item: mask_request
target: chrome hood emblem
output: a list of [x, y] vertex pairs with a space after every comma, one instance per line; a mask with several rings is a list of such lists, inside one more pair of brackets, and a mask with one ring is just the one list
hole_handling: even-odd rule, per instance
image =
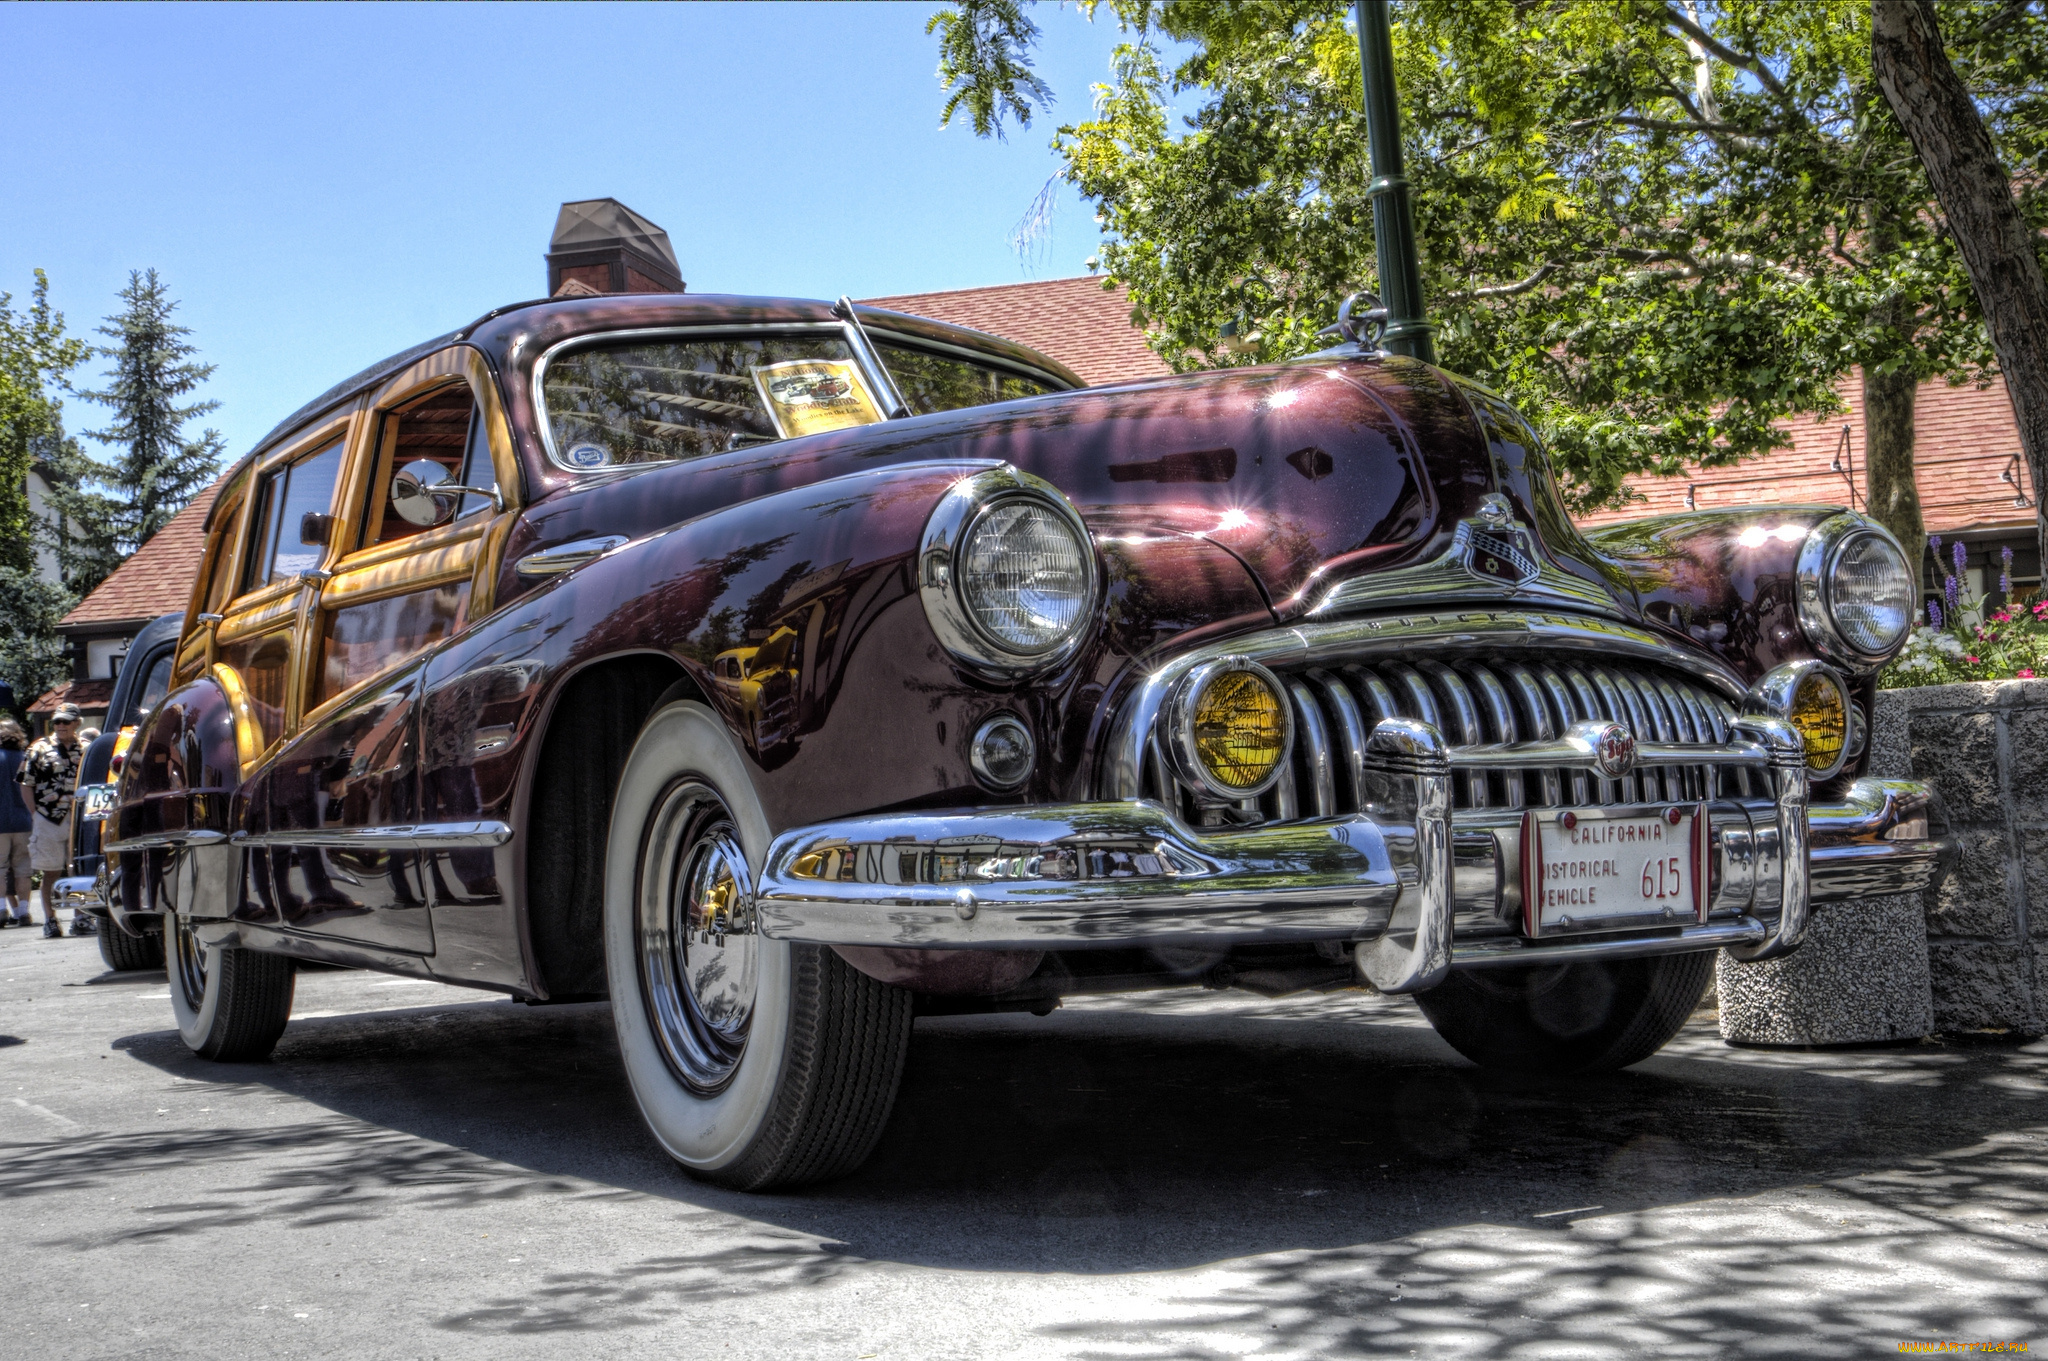
[[1530, 530], [1514, 521], [1509, 500], [1496, 492], [1483, 496], [1476, 516], [1459, 523], [1452, 553], [1473, 576], [1504, 585], [1511, 592], [1536, 580], [1541, 574], [1539, 553]]

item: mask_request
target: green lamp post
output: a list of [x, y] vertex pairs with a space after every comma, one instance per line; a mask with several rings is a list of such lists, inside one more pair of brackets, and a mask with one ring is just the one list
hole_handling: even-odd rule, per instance
[[1380, 343], [1387, 351], [1435, 363], [1434, 325], [1425, 320], [1408, 182], [1405, 178], [1389, 19], [1390, 0], [1357, 0], [1356, 9], [1371, 176], [1367, 192], [1372, 201], [1381, 296], [1389, 317]]

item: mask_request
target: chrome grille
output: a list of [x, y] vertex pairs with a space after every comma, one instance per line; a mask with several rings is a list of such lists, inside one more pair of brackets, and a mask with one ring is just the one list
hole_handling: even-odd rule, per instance
[[[1577, 659], [1458, 659], [1350, 663], [1281, 674], [1292, 701], [1297, 730], [1289, 771], [1260, 799], [1226, 803], [1172, 780], [1155, 744], [1147, 762], [1145, 796], [1165, 802], [1195, 826], [1224, 826], [1347, 814], [1358, 810], [1365, 738], [1382, 718], [1409, 718], [1433, 724], [1456, 747], [1556, 738], [1571, 721], [1618, 721], [1643, 742], [1726, 743], [1736, 711], [1726, 699], [1685, 678], [1636, 664], [1590, 663]], [[1454, 803], [1460, 809], [1582, 806], [1750, 797], [1763, 792], [1760, 777], [1740, 768], [1688, 766], [1641, 770], [1616, 781], [1566, 769], [1525, 772], [1462, 770], [1454, 776]]]

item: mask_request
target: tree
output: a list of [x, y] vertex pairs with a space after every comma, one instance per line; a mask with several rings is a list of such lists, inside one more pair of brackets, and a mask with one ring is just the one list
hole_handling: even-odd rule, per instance
[[[2032, 474], [2042, 561], [2048, 562], [2048, 411], [2048, 286], [2041, 267], [2040, 203], [2046, 189], [2041, 176], [2045, 129], [2029, 126], [2030, 143], [2016, 148], [2028, 170], [2027, 192], [2018, 199], [1984, 116], [1945, 52], [1932, 0], [1874, 0], [1872, 20], [1872, 67], [1891, 107], [1908, 134], [1933, 185], [1990, 332]], [[2010, 86], [2039, 85], [2038, 44], [2010, 41], [2012, 35], [2045, 23], [2024, 4], [2010, 2], [1965, 34], [1983, 55], [2005, 58], [1979, 62], [1991, 100], [2002, 103]]]
[[83, 361], [88, 350], [82, 341], [64, 336], [64, 318], [49, 306], [47, 276], [37, 269], [31, 303], [24, 314], [13, 311], [11, 294], [0, 293], [0, 568], [26, 573], [34, 570], [36, 527], [28, 500], [26, 480], [35, 463], [53, 458], [62, 444], [61, 401], [51, 393], [62, 388], [67, 373]]
[[[1428, 307], [1446, 365], [1504, 390], [1543, 432], [1580, 509], [1624, 502], [1626, 475], [1721, 464], [1786, 445], [1779, 418], [1840, 411], [1833, 384], [1855, 364], [1864, 366], [1871, 509], [1916, 553], [1922, 537], [1910, 463], [1913, 392], [1923, 378], [1980, 379], [1991, 356], [1954, 246], [1922, 209], [1932, 194], [1869, 74], [1868, 7], [1841, 0], [1730, 0], [1715, 6], [1647, 0], [1410, 0], [1397, 9], [1396, 54]], [[1107, 274], [1127, 284], [1156, 348], [1177, 367], [1283, 358], [1313, 349], [1340, 296], [1375, 276], [1356, 44], [1339, 0], [1266, 0], [1262, 3], [1119, 0], [1112, 9], [1129, 34], [1090, 117], [1059, 129], [1067, 177], [1099, 207]], [[964, 107], [1002, 110], [1004, 68], [954, 65], [953, 85], [989, 82]], [[1242, 357], [1218, 349], [1221, 323], [1236, 319], [1259, 343]], [[1178, 132], [1169, 127], [1168, 100], [1192, 93], [1199, 106]], [[2000, 117], [2038, 119], [2038, 99], [2019, 98]], [[1160, 37], [1191, 53], [1167, 73]]]
[[189, 329], [171, 322], [176, 307], [153, 269], [131, 272], [128, 286], [119, 295], [126, 306], [98, 330], [117, 344], [96, 347], [94, 353], [113, 361], [106, 389], [78, 395], [112, 409], [115, 418], [102, 430], [86, 432], [87, 437], [117, 449], [111, 460], [94, 459], [74, 444], [66, 449], [57, 469], [66, 485], [51, 497], [66, 522], [66, 534], [58, 544], [59, 568], [69, 588], [86, 594], [159, 530], [219, 472], [222, 438], [210, 428], [197, 439], [184, 438], [184, 423], [218, 408], [217, 401], [182, 402], [214, 372], [214, 365], [195, 363]]
[[0, 679], [12, 685], [22, 706], [72, 676], [72, 664], [56, 625], [77, 602], [77, 597], [61, 586], [40, 579], [32, 571], [0, 566]]

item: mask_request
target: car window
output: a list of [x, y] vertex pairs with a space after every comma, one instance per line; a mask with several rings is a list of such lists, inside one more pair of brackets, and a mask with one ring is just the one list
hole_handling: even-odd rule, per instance
[[304, 515], [310, 512], [330, 512], [344, 445], [339, 440], [319, 451], [265, 476], [258, 483], [250, 544], [240, 589], [244, 592], [318, 568], [325, 547], [301, 543], [301, 528]]
[[1052, 384], [957, 357], [886, 343], [879, 346], [897, 387], [911, 411], [918, 414], [949, 410], [1037, 395], [1058, 390]]
[[575, 471], [692, 458], [777, 439], [880, 421], [881, 410], [844, 339], [830, 335], [756, 335], [730, 338], [641, 342], [591, 347], [553, 357], [546, 370], [543, 387], [556, 462]]
[[166, 650], [158, 655], [152, 663], [142, 686], [141, 693], [134, 703], [134, 712], [126, 721], [135, 721], [135, 716], [153, 710], [168, 691], [175, 656], [172, 651]]
[[[447, 480], [481, 489], [495, 489], [496, 479], [484, 423], [470, 387], [462, 382], [443, 387], [385, 413], [379, 432], [379, 462], [368, 493], [370, 502], [362, 528], [362, 546], [394, 541], [426, 529], [399, 516], [391, 505], [392, 475], [412, 462], [425, 458], [441, 465]], [[466, 495], [454, 518], [460, 519], [492, 507], [488, 496]]]

